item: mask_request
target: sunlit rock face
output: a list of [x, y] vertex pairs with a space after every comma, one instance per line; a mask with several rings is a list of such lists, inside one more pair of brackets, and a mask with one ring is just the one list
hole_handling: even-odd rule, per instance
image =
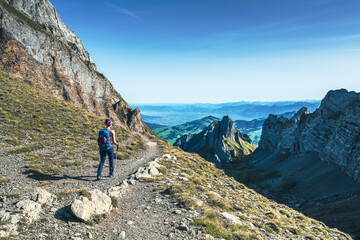
[[235, 160], [239, 160], [245, 156], [253, 152], [255, 148], [252, 144], [250, 137], [234, 128], [234, 124], [229, 116], [225, 116], [221, 121], [216, 121], [200, 133], [185, 135], [180, 138], [175, 142], [174, 146], [178, 146], [184, 150], [190, 152], [194, 152], [199, 154], [207, 160], [207, 161], [212, 162], [218, 167], [222, 167], [223, 165]]
[[[59, 98], [72, 102], [78, 106], [103, 117], [110, 117], [117, 123], [122, 123], [126, 126], [129, 121], [128, 116], [132, 116], [133, 111], [130, 107], [114, 89], [109, 80], [99, 73], [89, 54], [85, 49], [82, 42], [71, 29], [63, 23], [55, 9], [48, 0], [0, 0], [0, 53], [1, 57], [0, 66], [4, 68], [14, 76], [27, 82]], [[116, 113], [115, 108], [121, 104], [122, 115]], [[139, 125], [137, 129], [143, 129]]]
[[360, 166], [360, 93], [350, 92], [344, 89], [328, 92], [318, 109], [314, 113], [309, 113], [304, 107], [293, 117], [289, 119], [272, 115], [265, 121], [261, 138], [259, 144], [259, 148], [268, 150], [272, 152], [279, 152], [283, 154], [293, 154], [311, 152], [317, 152], [322, 160], [332, 162], [341, 167], [351, 176], [355, 179], [360, 180], [359, 172]]

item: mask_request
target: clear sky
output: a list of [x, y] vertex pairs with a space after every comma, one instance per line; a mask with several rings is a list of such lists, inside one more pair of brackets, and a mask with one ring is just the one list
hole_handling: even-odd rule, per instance
[[178, 103], [246, 101], [266, 101], [312, 99], [322, 99], [328, 90], [342, 88], [360, 92], [360, 1], [356, 0], [50, 0], [57, 10], [63, 20], [81, 39], [101, 72], [105, 74], [125, 99], [130, 103]]

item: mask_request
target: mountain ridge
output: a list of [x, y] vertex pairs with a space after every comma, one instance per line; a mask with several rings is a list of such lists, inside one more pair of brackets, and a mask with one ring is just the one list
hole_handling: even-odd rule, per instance
[[14, 1], [10, 0], [0, 0], [0, 18], [1, 26], [0, 53], [2, 57], [0, 65], [14, 76], [61, 99], [72, 102], [76, 105], [104, 117], [111, 117], [117, 123], [121, 123], [125, 126], [136, 126], [134, 130], [145, 131], [140, 116], [139, 110], [133, 110], [115, 89], [108, 79], [97, 71], [96, 65], [92, 61], [90, 56], [83, 46], [81, 40], [63, 23], [52, 5], [46, 0], [37, 1], [29, 0]]

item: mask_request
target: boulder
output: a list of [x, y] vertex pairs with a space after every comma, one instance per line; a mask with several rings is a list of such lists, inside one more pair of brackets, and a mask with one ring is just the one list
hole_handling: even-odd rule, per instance
[[82, 196], [78, 199], [74, 199], [73, 203], [71, 205], [71, 211], [75, 217], [76, 216], [79, 219], [85, 221], [86, 221], [90, 220], [95, 211], [95, 209], [94, 204], [87, 198]]
[[19, 201], [16, 205], [16, 206], [19, 210], [23, 210], [25, 212], [29, 212], [34, 211], [38, 209], [41, 209], [41, 205], [40, 204], [35, 202], [31, 200], [23, 200]]
[[136, 173], [135, 176], [136, 179], [145, 178], [155, 177], [158, 176], [162, 175], [157, 168], [157, 167], [161, 167], [161, 165], [154, 161], [153, 161], [149, 163], [148, 167], [140, 167]]
[[27, 220], [27, 222], [31, 223], [39, 219], [40, 218], [41, 210], [41, 204], [35, 202], [31, 200], [22, 200], [17, 203], [16, 206], [19, 210], [23, 210], [23, 213]]
[[99, 190], [95, 189], [96, 190], [90, 191], [91, 196], [91, 200], [83, 196], [80, 196], [80, 198], [75, 198], [72, 203], [71, 206], [71, 210], [72, 214], [81, 220], [86, 221], [90, 220], [93, 215], [105, 214], [110, 212], [112, 209], [111, 199], [108, 195], [104, 193]]
[[31, 200], [32, 200], [41, 204], [51, 204], [56, 198], [56, 196], [50, 193], [45, 190], [40, 188], [36, 188], [34, 192], [33, 192], [31, 196]]
[[121, 198], [121, 197], [123, 194], [128, 188], [128, 184], [126, 180], [124, 180], [124, 181], [120, 186], [116, 186], [109, 189], [108, 191], [108, 195], [111, 197]]
[[90, 191], [91, 195], [91, 201], [94, 205], [95, 214], [102, 214], [110, 212], [112, 209], [112, 203], [111, 199], [108, 195], [104, 193], [99, 190], [95, 189], [96, 190]]
[[228, 221], [228, 224], [231, 225], [242, 224], [242, 223], [239, 217], [236, 216], [226, 212], [222, 212], [224, 213], [221, 213], [221, 216]]
[[4, 210], [0, 210], [0, 222], [4, 222], [10, 220], [11, 217], [10, 212], [8, 212]]

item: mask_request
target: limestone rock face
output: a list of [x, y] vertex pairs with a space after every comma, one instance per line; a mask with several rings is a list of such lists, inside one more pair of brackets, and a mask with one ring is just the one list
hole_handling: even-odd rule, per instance
[[[0, 2], [0, 66], [4, 68], [14, 76], [61, 99], [72, 102], [76, 105], [100, 116], [112, 118], [115, 123], [121, 123], [127, 127], [128, 121], [128, 115], [132, 115], [133, 111], [111, 84], [97, 69], [83, 45], [81, 40], [63, 23], [55, 9], [48, 0], [5, 0]], [[132, 127], [141, 130], [142, 121], [130, 121]], [[122, 114], [120, 114], [114, 110], [120, 105]], [[140, 116], [137, 110], [135, 116]]]
[[343, 168], [351, 176], [355, 179], [360, 180], [359, 170], [360, 172], [360, 93], [350, 92], [344, 89], [328, 92], [318, 109], [314, 112], [310, 114], [306, 109], [301, 109], [293, 118], [289, 119], [272, 115], [265, 121], [261, 138], [259, 144], [259, 148], [268, 150], [271, 152], [280, 152], [286, 154], [294, 154], [310, 152], [315, 152], [319, 154], [321, 160], [331, 162]]
[[249, 136], [235, 129], [232, 121], [229, 116], [225, 116], [221, 121], [216, 121], [203, 131], [197, 134], [191, 134], [182, 136], [175, 142], [174, 146], [178, 146], [185, 151], [198, 153], [208, 161], [215, 163], [217, 167], [221, 167], [222, 165], [230, 162], [231, 161], [240, 159], [246, 155], [250, 154], [255, 149]]

